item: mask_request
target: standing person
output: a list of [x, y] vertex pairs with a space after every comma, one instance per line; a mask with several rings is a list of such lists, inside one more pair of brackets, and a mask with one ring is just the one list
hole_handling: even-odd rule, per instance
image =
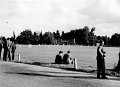
[[10, 62], [11, 60], [11, 53], [12, 41], [11, 43], [10, 38], [8, 38], [7, 41], [7, 48], [8, 48], [7, 52], [7, 56]]
[[1, 59], [2, 47], [3, 47], [2, 44], [2, 37], [0, 37], [0, 61]]
[[119, 58], [118, 63], [116, 69], [119, 75], [120, 67], [120, 51], [118, 55]]
[[100, 43], [98, 47], [97, 48], [97, 79], [98, 77], [99, 79], [101, 74], [103, 76], [100, 78], [106, 79], [108, 78], [105, 76], [105, 58], [104, 60], [105, 55], [105, 51], [103, 49], [104, 41], [100, 41]]
[[62, 64], [63, 60], [63, 52], [61, 51], [58, 52], [60, 53], [56, 55], [55, 62], [57, 64]]
[[70, 51], [68, 51], [65, 55], [64, 53], [63, 59], [63, 63], [66, 64], [73, 64], [73, 59], [70, 53]]
[[12, 54], [12, 60], [14, 60], [15, 52], [16, 48], [16, 44], [14, 40], [12, 40], [11, 52]]
[[3, 50], [4, 48], [3, 57], [3, 61], [7, 61], [7, 53], [8, 49], [7, 45], [7, 41], [5, 37], [3, 37]]
[[2, 49], [2, 43], [0, 43], [0, 59], [1, 61], [1, 57]]

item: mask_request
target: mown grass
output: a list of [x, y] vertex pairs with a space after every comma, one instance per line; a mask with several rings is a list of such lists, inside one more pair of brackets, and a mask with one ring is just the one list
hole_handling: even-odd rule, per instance
[[[97, 70], [95, 70], [91, 68], [81, 68], [75, 69], [73, 65], [71, 64], [59, 64], [51, 63], [39, 62], [25, 61], [13, 61], [16, 63], [21, 63], [26, 64], [39, 66], [53, 68], [57, 68], [71, 71], [81, 72], [90, 73], [97, 74]], [[112, 69], [106, 69], [106, 75], [111, 76], [113, 76], [120, 77], [120, 75], [114, 68]]]
[[[21, 48], [18, 46], [17, 47], [15, 58], [16, 61], [18, 58], [18, 54], [22, 55], [21, 56], [21, 61], [30, 61], [39, 62], [54, 63], [56, 54], [61, 50], [65, 53], [69, 50], [70, 50], [73, 57], [74, 58], [76, 58], [78, 63], [78, 67], [80, 68], [84, 68], [93, 67], [91, 68], [96, 69], [96, 51], [97, 47], [85, 46], [70, 46], [66, 45], [68, 46], [57, 45], [53, 46], [55, 45], [34, 45], [31, 47], [30, 47], [26, 45], [22, 45]], [[104, 48], [106, 52], [106, 56], [105, 60], [106, 66], [107, 69], [111, 69], [113, 68], [115, 63], [117, 63], [119, 58], [118, 57], [119, 48], [110, 47], [106, 47]]]
[[[22, 45], [21, 48], [18, 46], [17, 47], [15, 58], [15, 62], [16, 61], [18, 60], [18, 54], [22, 55], [21, 56], [21, 62], [26, 64], [37, 65], [46, 67], [61, 68], [61, 69], [74, 70], [74, 69], [73, 65], [58, 64], [54, 64], [55, 59], [55, 55], [61, 50], [65, 53], [69, 50], [70, 50], [73, 57], [77, 59], [78, 69], [76, 71], [88, 72], [95, 73], [96, 73], [96, 51], [97, 47], [87, 46], [71, 46], [65, 45], [67, 46], [62, 45], [58, 46], [60, 45], [34, 45], [31, 47], [30, 47], [27, 45]], [[104, 48], [106, 52], [105, 65], [106, 63], [106, 74], [115, 76], [119, 76], [114, 70], [115, 65], [114, 67], [115, 62], [117, 65], [118, 60], [118, 56], [119, 48], [111, 47], [104, 47]]]

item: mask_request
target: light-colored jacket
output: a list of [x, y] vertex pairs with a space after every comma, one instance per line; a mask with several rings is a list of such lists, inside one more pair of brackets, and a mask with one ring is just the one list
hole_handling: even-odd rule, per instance
[[8, 40], [7, 41], [7, 47], [9, 51], [11, 51], [12, 43], [12, 41]]

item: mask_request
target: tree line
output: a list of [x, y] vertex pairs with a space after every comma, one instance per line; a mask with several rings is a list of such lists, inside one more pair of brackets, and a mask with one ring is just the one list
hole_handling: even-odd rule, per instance
[[103, 40], [105, 42], [105, 46], [120, 46], [120, 34], [116, 33], [111, 36], [112, 37], [104, 36], [98, 36], [94, 34], [95, 28], [96, 27], [92, 27], [91, 30], [88, 26], [84, 26], [83, 28], [71, 30], [68, 32], [66, 32], [62, 31], [61, 34], [59, 30], [58, 30], [55, 32], [48, 32], [50, 31], [43, 33], [41, 32], [43, 31], [39, 32], [33, 32], [29, 29], [26, 29], [19, 34], [16, 38], [17, 45], [18, 44], [37, 44], [35, 45], [40, 44], [60, 44], [59, 42], [65, 41], [63, 42], [67, 42], [69, 43], [66, 44], [70, 44], [69, 41], [70, 42], [73, 41], [75, 46], [75, 44], [78, 45], [87, 45], [94, 46], [101, 40]]

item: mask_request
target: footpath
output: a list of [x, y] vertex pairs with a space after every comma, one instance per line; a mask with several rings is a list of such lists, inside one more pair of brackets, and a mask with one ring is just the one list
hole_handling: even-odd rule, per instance
[[10, 62], [6, 62], [0, 61], [0, 87], [120, 87], [120, 81], [119, 77], [114, 77], [108, 76], [107, 75], [108, 79], [98, 79], [96, 78], [96, 74], [80, 72], [64, 70], [65, 69], [61, 69], [46, 67], [38, 66], [25, 64], [19, 63]]

